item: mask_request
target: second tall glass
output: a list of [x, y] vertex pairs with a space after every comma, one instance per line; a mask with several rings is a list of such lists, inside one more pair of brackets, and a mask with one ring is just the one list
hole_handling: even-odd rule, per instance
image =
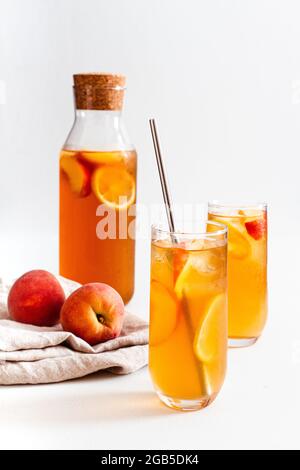
[[229, 326], [229, 346], [234, 347], [248, 346], [256, 342], [261, 334], [267, 320], [267, 206], [263, 204], [252, 204], [242, 205], [215, 203], [209, 203], [209, 220], [216, 221], [226, 224], [228, 228], [228, 304]]

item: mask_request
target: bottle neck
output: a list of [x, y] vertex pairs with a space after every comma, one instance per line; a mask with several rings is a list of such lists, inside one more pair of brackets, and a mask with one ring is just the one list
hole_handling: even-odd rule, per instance
[[84, 120], [87, 125], [90, 123], [92, 124], [96, 122], [96, 123], [100, 123], [105, 125], [114, 126], [118, 126], [120, 121], [122, 117], [122, 112], [118, 110], [119, 111], [103, 110], [85, 110], [75, 109], [75, 120]]
[[124, 124], [121, 111], [101, 110], [80, 110], [76, 109], [74, 123], [66, 142], [64, 148], [72, 150], [121, 150], [127, 150], [134, 149], [130, 141]]

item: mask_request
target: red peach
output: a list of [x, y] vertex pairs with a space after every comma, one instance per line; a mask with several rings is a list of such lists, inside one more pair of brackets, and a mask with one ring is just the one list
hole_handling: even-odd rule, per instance
[[15, 281], [9, 292], [8, 301], [8, 310], [11, 318], [16, 321], [39, 326], [52, 326], [58, 322], [61, 308], [65, 300], [65, 294], [60, 284], [53, 274], [43, 270], [34, 270], [25, 274]]
[[120, 334], [124, 317], [124, 304], [122, 299], [118, 292], [108, 285], [103, 283], [89, 283], [79, 288], [69, 296], [62, 307], [60, 319], [64, 330], [69, 331], [73, 333], [92, 345], [118, 337]]

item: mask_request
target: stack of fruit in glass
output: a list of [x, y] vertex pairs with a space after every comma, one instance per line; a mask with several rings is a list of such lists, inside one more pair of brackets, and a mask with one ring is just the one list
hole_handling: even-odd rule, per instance
[[213, 222], [207, 222], [203, 233], [173, 233], [155, 226], [152, 227], [151, 280], [150, 299], [150, 323], [149, 366], [154, 385], [160, 399], [169, 406], [181, 410], [195, 410], [205, 407], [215, 399], [223, 383], [226, 371], [227, 341], [227, 232], [226, 226]]
[[250, 204], [242, 206], [218, 203], [209, 203], [209, 219], [227, 225], [228, 229], [228, 304], [229, 326], [229, 346], [238, 347], [248, 346], [256, 342], [263, 330], [267, 317], [267, 204]]

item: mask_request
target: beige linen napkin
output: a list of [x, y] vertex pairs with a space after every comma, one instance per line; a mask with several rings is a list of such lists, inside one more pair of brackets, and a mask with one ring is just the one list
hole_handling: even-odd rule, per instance
[[[39, 327], [20, 323], [10, 320], [7, 310], [7, 297], [10, 286], [0, 278], [0, 385], [19, 384], [30, 384], [58, 382], [84, 376], [105, 369], [116, 374], [127, 374], [135, 371], [147, 364], [148, 327], [146, 323], [138, 317], [126, 312], [124, 324], [120, 337], [97, 345], [91, 346], [83, 340], [68, 332], [63, 331], [60, 325], [52, 327]], [[78, 283], [59, 277], [62, 286], [67, 296], [80, 286]]]

